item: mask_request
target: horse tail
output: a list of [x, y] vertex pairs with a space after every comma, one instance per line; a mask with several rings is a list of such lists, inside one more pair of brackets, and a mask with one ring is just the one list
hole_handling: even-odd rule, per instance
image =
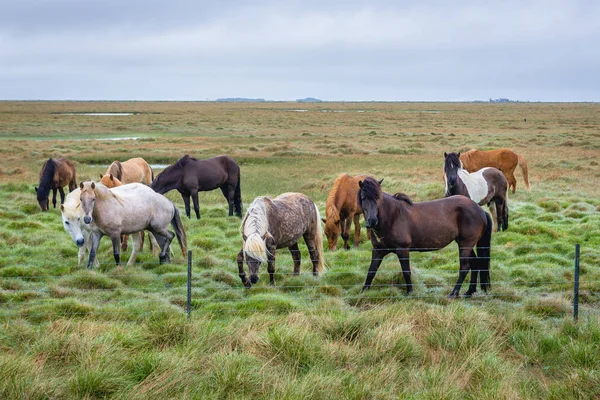
[[323, 230], [321, 224], [321, 217], [318, 208], [315, 203], [316, 218], [317, 216], [316, 223], [317, 225], [315, 238], [318, 255], [317, 274], [321, 274], [325, 271], [326, 267], [324, 257], [323, 234]]
[[490, 261], [491, 239], [493, 227], [492, 219], [488, 213], [484, 212], [486, 219], [486, 226], [483, 234], [477, 243], [476, 249], [477, 249], [477, 268], [480, 272], [480, 287], [486, 292], [491, 288], [490, 275]]
[[237, 216], [242, 217], [242, 208], [241, 187], [241, 176], [238, 170], [238, 177], [234, 195], [234, 204], [235, 212]]
[[187, 257], [187, 240], [186, 235], [180, 216], [180, 214], [176, 206], [173, 203], [174, 215], [171, 221], [171, 224], [174, 229], [184, 258]]
[[257, 230], [248, 235], [244, 243], [243, 248], [245, 256], [253, 258], [261, 262], [267, 262], [267, 252], [265, 240], [261, 236]]
[[526, 186], [527, 189], [530, 190], [530, 186], [528, 178], [528, 165], [526, 161], [521, 155], [517, 155], [518, 157], [518, 163], [521, 169], [522, 175], [523, 173], [524, 182]]

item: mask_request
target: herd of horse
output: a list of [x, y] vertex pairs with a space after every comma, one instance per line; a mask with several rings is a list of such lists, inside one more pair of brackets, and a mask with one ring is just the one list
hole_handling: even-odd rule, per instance
[[[369, 288], [384, 257], [392, 252], [398, 256], [408, 294], [412, 291], [409, 257], [411, 251], [432, 251], [442, 249], [455, 240], [459, 248], [459, 278], [449, 297], [457, 297], [467, 273], [471, 271], [471, 281], [465, 296], [475, 294], [477, 281], [486, 293], [490, 286], [490, 251], [492, 231], [507, 230], [509, 217], [507, 197], [509, 188], [515, 192], [516, 182], [513, 172], [520, 165], [526, 187], [529, 189], [527, 162], [508, 148], [488, 151], [471, 150], [464, 153], [444, 153], [445, 198], [416, 203], [403, 193], [389, 194], [382, 191], [381, 182], [370, 176], [341, 174], [334, 182], [326, 200], [325, 215], [323, 220], [315, 203], [303, 193], [285, 193], [273, 198], [261, 195], [249, 205], [240, 227], [242, 246], [236, 258], [241, 282], [248, 288], [258, 282], [259, 267], [266, 262], [271, 285], [274, 283], [276, 249], [288, 248], [292, 257], [295, 275], [300, 273], [301, 255], [298, 245], [300, 238], [304, 238], [313, 266], [313, 274], [318, 275], [325, 270], [322, 221], [329, 251], [335, 251], [340, 235], [345, 249], [349, 249], [350, 229], [354, 221], [354, 247], [358, 246], [360, 235], [359, 215], [364, 214], [367, 235], [373, 246], [371, 260], [363, 291]], [[113, 162], [98, 182], [84, 181], [77, 188], [75, 168], [72, 162], [63, 158], [50, 159], [45, 162], [40, 173], [39, 186], [35, 188], [38, 202], [42, 211], [49, 209], [49, 192], [53, 189], [53, 204], [56, 208], [56, 191], [60, 193], [63, 226], [79, 248], [78, 260], [81, 265], [88, 251], [88, 269], [98, 264], [96, 254], [101, 238], [106, 235], [111, 239], [115, 263], [119, 267], [121, 250], [127, 248], [127, 234], [132, 236], [133, 248], [127, 265], [133, 264], [144, 243], [144, 231], [148, 231], [152, 249], [162, 263], [170, 261], [170, 245], [175, 237], [185, 258], [187, 251], [187, 238], [178, 209], [164, 194], [172, 190], [178, 190], [184, 200], [186, 216], [191, 218], [190, 201], [191, 196], [196, 217], [200, 218], [198, 192], [220, 188], [228, 203], [230, 216], [242, 217], [241, 180], [239, 165], [229, 156], [220, 156], [204, 160], [185, 155], [155, 176], [149, 164], [141, 158]], [[488, 204], [492, 219], [480, 206]], [[67, 185], [70, 191], [66, 198], [62, 188]], [[249, 278], [244, 270], [244, 262], [249, 268]]]

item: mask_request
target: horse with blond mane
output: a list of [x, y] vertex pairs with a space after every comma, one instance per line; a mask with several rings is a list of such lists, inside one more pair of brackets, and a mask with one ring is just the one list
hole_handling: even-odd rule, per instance
[[124, 162], [114, 161], [107, 170], [104, 175], [101, 175], [100, 183], [101, 183], [109, 188], [115, 187], [115, 178], [123, 184], [134, 183], [142, 183], [147, 185], [151, 185], [154, 178], [154, 175], [152, 170], [148, 163], [142, 158], [132, 158]]
[[[265, 196], [256, 198], [249, 206], [240, 228], [243, 241], [242, 248], [237, 256], [239, 275], [244, 285], [248, 288], [259, 281], [258, 272], [261, 264], [266, 262], [271, 285], [274, 285], [275, 259], [276, 249], [289, 248], [294, 264], [294, 276], [300, 273], [301, 255], [298, 245], [299, 239], [303, 237], [308, 249], [313, 266], [313, 275], [317, 275], [324, 271], [323, 244], [319, 210], [313, 201], [305, 195], [300, 193], [285, 193], [273, 199]], [[248, 266], [250, 275], [248, 280], [243, 266], [244, 258]]]
[[[354, 247], [358, 247], [360, 236], [360, 225], [359, 221], [362, 211], [357, 201], [357, 196], [359, 189], [358, 181], [366, 179], [367, 175], [361, 175], [351, 176], [345, 173], [338, 176], [333, 185], [328, 195], [326, 203], [326, 218], [322, 220], [325, 224], [324, 231], [328, 241], [328, 247], [330, 251], [336, 251], [338, 237], [341, 235], [344, 243], [344, 249], [348, 250], [350, 247], [348, 243], [349, 238], [350, 226], [354, 221]], [[369, 230], [367, 230], [367, 236], [369, 236]]]
[[[105, 235], [110, 237], [112, 242], [115, 261], [118, 267], [120, 263], [120, 234], [128, 234], [148, 230], [154, 235], [161, 249], [159, 257], [161, 263], [170, 262], [169, 251], [169, 246], [176, 235], [184, 258], [187, 252], [187, 239], [178, 210], [172, 202], [149, 187], [138, 183], [129, 184], [109, 189], [103, 185], [89, 181], [80, 183], [80, 200], [84, 215], [83, 219], [84, 223], [89, 225], [92, 232], [92, 246], [88, 263], [88, 269], [92, 266], [100, 240]], [[170, 222], [176, 233], [171, 232], [167, 229]]]
[[530, 186], [528, 178], [528, 164], [524, 158], [511, 150], [506, 148], [484, 151], [473, 149], [460, 154], [460, 160], [463, 164], [463, 168], [472, 173], [477, 171], [485, 167], [493, 167], [501, 170], [508, 182], [509, 190], [511, 186], [513, 195], [516, 190], [516, 179], [514, 175], [514, 171], [518, 165], [520, 166], [526, 188], [530, 191]]

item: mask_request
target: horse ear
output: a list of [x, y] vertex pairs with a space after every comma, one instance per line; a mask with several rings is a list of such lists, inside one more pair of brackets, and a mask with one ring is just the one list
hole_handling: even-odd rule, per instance
[[360, 188], [364, 187], [363, 186], [363, 182], [361, 179], [358, 183]]
[[62, 203], [60, 206], [61, 212], [64, 212], [64, 206]]
[[382, 178], [382, 179], [378, 181], [379, 185], [381, 185], [382, 181], [383, 183], [384, 178]]
[[444, 153], [444, 157], [446, 158], [447, 157], [447, 153], [445, 151]]
[[80, 189], [83, 190], [84, 188], [84, 186], [83, 182], [80, 182]]
[[321, 218], [322, 221], [325, 225], [326, 223], [326, 219], [325, 218]]
[[96, 187], [94, 182], [92, 182], [91, 185], [91, 189], [94, 190], [95, 188]]
[[100, 173], [100, 179], [104, 178], [103, 177], [102, 173], [101, 175]]
[[38, 190], [38, 188], [37, 187], [34, 187], [36, 194]]
[[114, 179], [113, 174], [111, 173], [109, 178], [110, 178], [111, 181], [115, 180]]
[[458, 152], [457, 155], [460, 159], [460, 154], [462, 153]]

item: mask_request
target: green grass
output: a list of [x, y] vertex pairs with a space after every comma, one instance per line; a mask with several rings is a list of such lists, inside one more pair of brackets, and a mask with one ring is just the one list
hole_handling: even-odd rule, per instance
[[[290, 104], [251, 105], [176, 103], [7, 103], [1, 103], [0, 139], [11, 144], [11, 152], [0, 151], [0, 310], [0, 398], [206, 398], [367, 399], [594, 398], [600, 391], [600, 269], [600, 194], [598, 166], [589, 161], [600, 158], [598, 106], [591, 104], [390, 104], [386, 103], [306, 105], [308, 113], [289, 113]], [[312, 277], [305, 245], [301, 241], [302, 275], [293, 277], [291, 256], [284, 248], [277, 252], [275, 286], [270, 286], [263, 266], [259, 283], [248, 290], [240, 284], [235, 258], [241, 244], [238, 218], [227, 216], [226, 204], [219, 190], [199, 193], [202, 219], [182, 217], [193, 256], [192, 315], [186, 318], [186, 261], [175, 246], [172, 264], [160, 265], [145, 246], [134, 267], [115, 268], [110, 243], [103, 238], [98, 254], [101, 267], [90, 271], [77, 265], [77, 249], [62, 227], [58, 208], [41, 214], [33, 193], [42, 160], [60, 154], [76, 160], [78, 180], [96, 178], [112, 160], [140, 156], [152, 163], [171, 163], [185, 152], [203, 158], [227, 152], [241, 164], [244, 210], [255, 197], [297, 190], [312, 197], [323, 214], [328, 190], [339, 173], [368, 173], [383, 179], [384, 191], [406, 193], [418, 202], [443, 196], [442, 152], [477, 148], [511, 147], [528, 160], [532, 191], [525, 191], [519, 170], [517, 194], [509, 193], [510, 230], [492, 235], [492, 289], [487, 296], [479, 292], [471, 299], [446, 299], [457, 278], [457, 245], [436, 252], [410, 254], [414, 292], [407, 297], [397, 257], [390, 255], [383, 262], [370, 290], [361, 294], [372, 252], [363, 228], [358, 249], [324, 253], [329, 270], [321, 277]], [[581, 243], [580, 322], [572, 323], [574, 243]], [[51, 114], [68, 111], [107, 111], [121, 108], [140, 113], [120, 120]], [[108, 137], [144, 137], [135, 141], [97, 141]], [[181, 195], [172, 192], [166, 195], [183, 211]]]

